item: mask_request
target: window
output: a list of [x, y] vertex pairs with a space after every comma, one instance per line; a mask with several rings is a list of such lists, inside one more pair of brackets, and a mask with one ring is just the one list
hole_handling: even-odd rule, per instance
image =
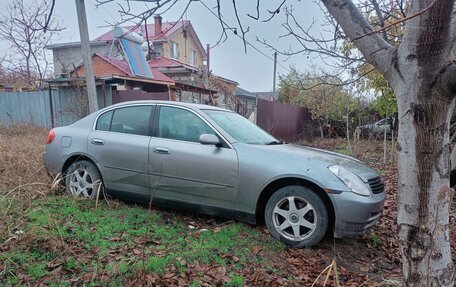
[[99, 129], [98, 127], [100, 124], [100, 130], [106, 130], [101, 128], [105, 128], [104, 123], [108, 121], [103, 117], [110, 117], [106, 114], [113, 113], [111, 123], [109, 129], [110, 131], [115, 132], [131, 134], [140, 135], [148, 135], [149, 127], [150, 117], [152, 106], [131, 106], [133, 107], [128, 107], [116, 109], [114, 112], [110, 112], [102, 115], [99, 119], [97, 125], [97, 129]]
[[201, 134], [215, 134], [213, 130], [202, 120], [197, 116], [191, 112], [183, 109], [170, 107], [161, 107], [160, 110], [158, 130], [158, 136], [164, 138], [194, 142], [199, 142], [199, 138]]
[[190, 63], [192, 66], [196, 66], [196, 51], [192, 50], [190, 50]]
[[113, 111], [109, 111], [99, 116], [96, 127], [96, 130], [107, 131], [111, 130], [110, 129], [111, 121], [113, 113]]
[[263, 130], [259, 127], [237, 113], [214, 110], [205, 110], [205, 113], [235, 139], [241, 142], [249, 144], [264, 144], [272, 142], [278, 140]]
[[178, 44], [174, 42], [171, 42], [171, 58], [176, 59], [174, 60], [178, 60], [179, 56], [178, 49]]

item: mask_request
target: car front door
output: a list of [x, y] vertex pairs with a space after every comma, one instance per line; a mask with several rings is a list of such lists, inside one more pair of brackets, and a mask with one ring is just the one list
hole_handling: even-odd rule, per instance
[[95, 129], [89, 134], [88, 141], [88, 152], [100, 165], [104, 183], [109, 192], [114, 193], [121, 196], [125, 195], [138, 197], [138, 199], [149, 198], [149, 187], [148, 150], [150, 139], [150, 125], [155, 106], [151, 105], [135, 105], [131, 106], [118, 108], [104, 113], [99, 116]]
[[151, 174], [150, 185], [154, 196], [163, 199], [216, 207], [235, 208], [236, 188], [238, 181], [238, 161], [236, 151], [228, 146], [224, 147], [217, 147], [213, 145], [204, 145], [199, 142], [199, 135], [204, 134], [217, 134], [201, 117], [194, 112], [183, 108], [167, 106], [162, 106], [156, 109], [158, 113], [155, 133], [151, 140], [149, 151]]

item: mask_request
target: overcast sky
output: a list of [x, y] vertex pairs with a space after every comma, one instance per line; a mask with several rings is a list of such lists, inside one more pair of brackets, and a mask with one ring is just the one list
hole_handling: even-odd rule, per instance
[[[211, 49], [211, 68], [215, 74], [238, 82], [239, 86], [250, 91], [272, 91], [273, 71], [272, 51], [256, 41], [257, 37], [261, 39], [265, 39], [282, 49], [287, 49], [295, 44], [291, 40], [278, 38], [286, 32], [281, 24], [285, 21], [284, 13], [280, 13], [269, 22], [255, 21], [248, 18], [246, 14], [256, 15], [256, 0], [236, 1], [241, 19], [245, 26], [249, 26], [251, 31], [247, 33], [247, 40], [270, 58], [269, 58], [248, 46], [245, 54], [242, 40], [232, 33], [228, 33], [229, 37], [227, 41]], [[190, 20], [203, 45], [209, 44], [214, 45], [220, 37], [221, 29], [217, 18], [212, 14], [199, 1], [193, 1], [183, 19]], [[95, 7], [95, 0], [86, 0], [86, 6], [90, 38], [93, 39], [111, 29], [109, 23], [118, 23], [120, 19], [118, 3], [127, 3], [123, 0], [116, 0], [117, 2]], [[65, 28], [52, 43], [79, 41], [79, 32], [74, 0], [56, 0], [55, 14]], [[310, 26], [313, 20], [321, 21], [313, 26], [319, 30], [323, 15], [318, 6], [309, 0], [287, 1], [287, 5], [293, 5], [294, 13], [300, 20], [304, 28]], [[289, 59], [279, 55], [277, 70], [280, 74], [286, 73], [286, 68], [293, 64], [302, 70], [310, 69], [311, 60], [304, 56], [295, 56]], [[179, 0], [177, 4], [167, 12], [162, 15], [164, 21], [172, 21], [178, 19], [188, 4], [188, 0]], [[222, 0], [222, 11], [224, 21], [233, 26], [237, 24], [233, 13], [232, 1]], [[260, 19], [265, 19], [268, 15], [267, 9], [274, 10], [282, 1], [280, 0], [262, 0], [260, 8]], [[131, 2], [132, 11], [139, 12], [147, 8], [144, 2]], [[0, 11], [6, 11], [9, 0], [0, 0]], [[0, 54], [4, 53], [8, 46], [4, 41], [0, 39]], [[215, 7], [216, 0], [203, 0], [209, 8]], [[23, 0], [26, 2], [35, 0]]]

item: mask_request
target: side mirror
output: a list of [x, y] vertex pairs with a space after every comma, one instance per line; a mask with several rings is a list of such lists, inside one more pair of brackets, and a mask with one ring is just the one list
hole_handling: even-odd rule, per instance
[[201, 134], [199, 138], [199, 142], [204, 145], [214, 145], [218, 146], [220, 144], [220, 140], [219, 139], [216, 135], [212, 134]]

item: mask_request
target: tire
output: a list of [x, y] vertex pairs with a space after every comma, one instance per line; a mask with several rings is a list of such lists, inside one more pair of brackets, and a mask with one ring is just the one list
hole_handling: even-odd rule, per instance
[[[296, 185], [284, 187], [276, 191], [269, 199], [265, 208], [265, 222], [271, 235], [278, 240], [288, 245], [298, 248], [309, 247], [318, 243], [324, 236], [328, 227], [328, 212], [324, 202], [314, 191], [304, 186]], [[293, 205], [290, 209], [291, 202]]]
[[95, 199], [98, 191], [102, 182], [101, 174], [96, 166], [92, 162], [84, 160], [80, 160], [75, 162], [71, 164], [66, 173], [65, 180], [66, 189], [71, 196], [78, 197], [82, 197], [91, 199]]

